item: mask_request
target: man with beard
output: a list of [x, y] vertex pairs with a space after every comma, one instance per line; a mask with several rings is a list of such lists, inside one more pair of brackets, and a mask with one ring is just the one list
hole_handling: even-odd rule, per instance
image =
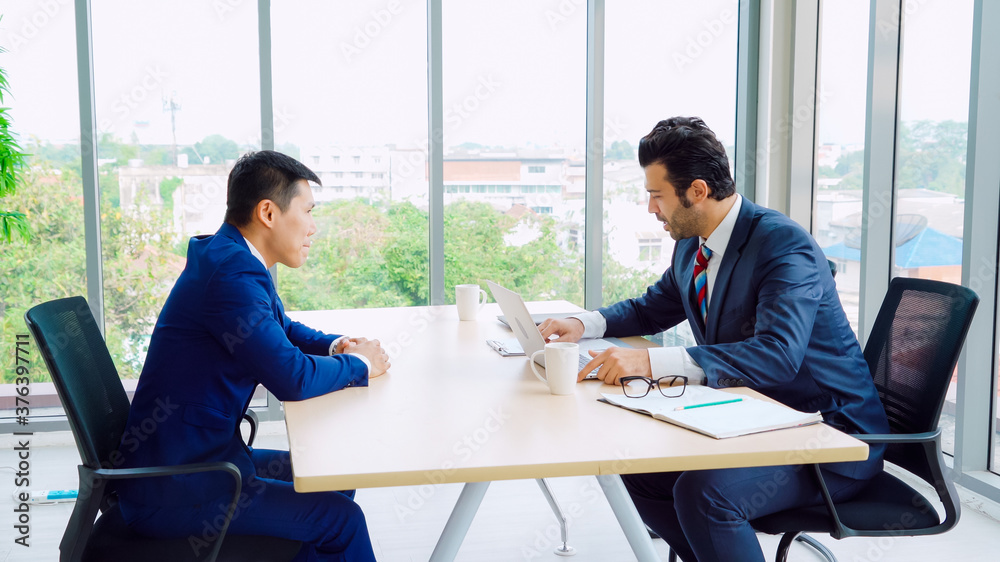
[[[807, 231], [781, 213], [758, 206], [736, 193], [724, 147], [700, 118], [676, 117], [659, 122], [639, 143], [639, 162], [645, 173], [650, 210], [676, 242], [670, 267], [642, 296], [563, 320], [548, 320], [540, 326], [543, 337], [575, 342], [584, 337], [654, 335], [688, 319], [698, 346], [645, 349], [613, 348], [592, 355], [594, 359], [580, 371], [579, 380], [599, 366], [598, 378], [611, 386], [626, 376], [644, 376], [654, 380], [669, 375], [685, 375], [691, 383], [717, 387], [746, 386], [800, 411], [822, 411], [825, 423], [848, 433], [888, 433], [888, 424], [859, 343], [848, 322], [824, 254]], [[647, 474], [623, 475], [624, 482], [644, 522], [667, 542], [684, 562], [765, 560], [749, 519], [796, 507], [824, 503], [813, 472], [796, 465]], [[827, 464], [821, 469], [835, 501], [849, 498], [882, 469], [883, 446], [873, 444], [867, 461]]]

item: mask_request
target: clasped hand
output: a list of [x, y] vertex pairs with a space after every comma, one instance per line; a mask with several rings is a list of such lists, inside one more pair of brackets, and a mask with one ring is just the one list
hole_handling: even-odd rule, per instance
[[369, 340], [366, 338], [355, 338], [351, 337], [339, 342], [336, 353], [355, 353], [364, 356], [369, 360], [371, 367], [369, 378], [374, 378], [383, 374], [391, 367], [387, 354], [380, 344], [379, 340]]
[[[578, 374], [578, 382], [584, 379], [590, 372], [599, 367], [597, 375], [598, 379], [609, 385], [616, 385], [621, 377], [628, 376], [652, 376], [648, 351], [644, 349], [637, 349], [617, 347], [611, 347], [600, 352], [594, 351], [588, 351], [592, 359]], [[559, 341], [578, 342], [584, 333], [584, 326], [582, 322], [574, 317], [565, 319], [546, 319], [539, 327], [543, 338], [548, 342], [550, 337], [557, 336]]]

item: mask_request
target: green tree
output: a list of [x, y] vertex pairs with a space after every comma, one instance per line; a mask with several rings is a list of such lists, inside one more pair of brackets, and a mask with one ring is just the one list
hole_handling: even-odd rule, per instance
[[[898, 135], [896, 181], [897, 187], [903, 189], [925, 189], [963, 195], [965, 188], [966, 155], [967, 147], [967, 123], [952, 121], [925, 121], [901, 123]], [[854, 151], [841, 156], [832, 171], [822, 166], [819, 171], [821, 177], [842, 177], [834, 189], [863, 189], [864, 151]]]
[[165, 209], [172, 211], [173, 207], [173, 194], [176, 190], [183, 182], [183, 178], [177, 177], [171, 177], [161, 181], [159, 188], [160, 194], [164, 202]]
[[[0, 346], [9, 350], [16, 335], [26, 333], [22, 314], [32, 306], [53, 299], [86, 294], [86, 279], [82, 185], [79, 173], [70, 166], [55, 174], [52, 163], [33, 161], [31, 168], [27, 168], [17, 193], [11, 197], [11, 203], [23, 210], [35, 233], [30, 240], [15, 241], [0, 252]], [[101, 206], [106, 339], [119, 373], [126, 378], [137, 377], [141, 369], [141, 351], [167, 294], [183, 264], [183, 259], [172, 254], [166, 212], [156, 208], [141, 216], [123, 211], [103, 196]], [[13, 354], [7, 354], [0, 362], [4, 384], [11, 382]], [[34, 381], [48, 381], [48, 375], [40, 359], [34, 356], [32, 375]], [[101, 170], [102, 192], [117, 174], [113, 170]]]
[[843, 178], [840, 183], [836, 184], [836, 189], [863, 189], [864, 159], [864, 151], [859, 150], [847, 153], [839, 158], [834, 169], [836, 175]]
[[127, 165], [130, 160], [138, 159], [140, 152], [139, 145], [131, 144], [126, 144], [120, 141], [110, 133], [102, 133], [98, 139], [98, 156], [102, 159], [114, 159], [117, 165]]
[[609, 160], [633, 160], [636, 158], [634, 149], [627, 140], [619, 140], [611, 143], [610, 147], [606, 151], [605, 158]]
[[300, 148], [296, 145], [290, 142], [286, 142], [275, 146], [275, 150], [296, 159], [297, 160], [301, 160], [300, 155]]
[[[236, 142], [217, 134], [213, 134], [208, 136], [200, 142], [195, 143], [194, 148], [196, 155], [202, 158], [208, 157], [211, 164], [222, 164], [227, 160], [237, 159], [240, 154], [239, 146]], [[201, 163], [202, 159], [198, 158], [197, 163]]]
[[[359, 199], [322, 204], [314, 210], [318, 230], [306, 265], [296, 270], [279, 269], [279, 289], [289, 310], [330, 309], [334, 308], [425, 305], [429, 303], [427, 213], [408, 203], [391, 203], [384, 207], [372, 206]], [[564, 299], [579, 304], [583, 303], [582, 254], [557, 242], [557, 232], [566, 228], [551, 217], [529, 213], [517, 218], [498, 211], [487, 203], [459, 201], [445, 207], [445, 287], [474, 282], [482, 285], [488, 279], [518, 290], [528, 300]], [[637, 296], [651, 281], [647, 272], [625, 267], [612, 260], [605, 260], [605, 297], [617, 299]], [[519, 229], [535, 235], [521, 245], [509, 243], [508, 237]], [[453, 302], [453, 293], [446, 291], [446, 302]]]
[[[25, 155], [13, 133], [10, 129], [11, 121], [8, 108], [2, 106], [5, 94], [9, 94], [9, 84], [5, 70], [0, 67], [0, 200], [16, 193], [19, 177], [24, 167], [24, 161]], [[29, 239], [31, 235], [24, 212], [13, 210], [6, 210], [0, 207], [0, 243], [11, 243], [15, 232], [23, 239]], [[0, 53], [6, 52], [1, 47]]]
[[279, 287], [287, 308], [301, 310], [393, 306], [405, 306], [413, 304], [397, 289], [385, 265], [384, 251], [388, 243], [389, 219], [379, 208], [368, 205], [361, 200], [342, 200], [318, 206], [313, 212], [318, 228], [306, 265], [294, 270], [283, 268], [279, 269]]
[[965, 183], [967, 124], [963, 122], [947, 121], [936, 122], [927, 120], [901, 124], [897, 172], [897, 187], [902, 188], [928, 189], [960, 195], [964, 194]]

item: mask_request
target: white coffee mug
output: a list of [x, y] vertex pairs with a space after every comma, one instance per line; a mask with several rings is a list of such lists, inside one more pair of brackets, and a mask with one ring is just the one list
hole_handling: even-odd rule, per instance
[[[546, 344], [544, 349], [533, 353], [530, 358], [530, 365], [536, 376], [549, 387], [551, 394], [556, 395], [569, 395], [574, 393], [576, 387], [579, 368], [579, 347], [578, 343], [562, 342], [552, 342]], [[545, 377], [540, 373], [534, 360], [539, 353], [545, 353]]]
[[480, 309], [486, 302], [487, 298], [487, 293], [477, 284], [461, 284], [455, 286], [456, 296], [456, 301], [459, 319], [464, 321], [471, 320], [475, 320]]

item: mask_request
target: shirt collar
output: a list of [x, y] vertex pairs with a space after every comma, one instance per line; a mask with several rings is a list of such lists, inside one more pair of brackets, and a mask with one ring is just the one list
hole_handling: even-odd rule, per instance
[[742, 203], [742, 195], [736, 194], [737, 199], [722, 221], [710, 235], [707, 239], [700, 237], [700, 242], [710, 249], [713, 257], [717, 256], [721, 258], [729, 244]]

